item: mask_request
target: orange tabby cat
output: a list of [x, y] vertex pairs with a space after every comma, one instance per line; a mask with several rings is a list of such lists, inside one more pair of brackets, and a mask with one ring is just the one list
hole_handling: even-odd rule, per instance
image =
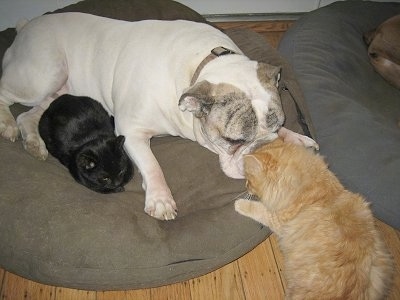
[[240, 199], [235, 202], [236, 211], [269, 227], [277, 234], [285, 262], [285, 275], [288, 285], [286, 297], [290, 299], [381, 299], [387, 294], [391, 281], [393, 270], [393, 261], [374, 225], [374, 219], [368, 205], [361, 196], [347, 191], [328, 168], [322, 157], [303, 147], [283, 142], [279, 139], [244, 157], [248, 191], [257, 196], [261, 201]]

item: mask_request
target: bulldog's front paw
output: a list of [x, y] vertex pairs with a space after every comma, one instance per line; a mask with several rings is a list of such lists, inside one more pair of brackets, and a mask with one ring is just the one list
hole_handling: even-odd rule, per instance
[[29, 135], [23, 139], [23, 145], [26, 151], [34, 157], [41, 160], [45, 160], [48, 156], [48, 152], [45, 144], [43, 140], [37, 135]]
[[317, 151], [319, 150], [319, 146], [313, 139], [309, 137], [304, 135], [300, 135], [298, 138], [298, 143], [302, 144], [304, 147], [308, 148], [312, 148]]
[[164, 220], [172, 220], [176, 218], [177, 212], [177, 208], [175, 202], [171, 196], [164, 196], [158, 195], [160, 196], [146, 196], [145, 207], [145, 212], [151, 216], [157, 219]]
[[319, 150], [319, 146], [313, 139], [309, 137], [292, 131], [284, 127], [281, 127], [278, 132], [278, 136], [282, 138], [284, 142], [291, 143], [304, 146], [304, 147], [308, 148], [312, 148], [318, 151]]

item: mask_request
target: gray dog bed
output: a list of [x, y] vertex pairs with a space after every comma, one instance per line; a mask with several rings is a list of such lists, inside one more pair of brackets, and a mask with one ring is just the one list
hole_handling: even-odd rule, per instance
[[362, 194], [372, 203], [371, 207], [376, 217], [396, 228], [400, 229], [400, 128], [398, 124], [400, 117], [400, 92], [374, 71], [367, 54], [367, 48], [362, 39], [364, 33], [375, 28], [382, 22], [392, 16], [400, 13], [400, 3], [383, 3], [360, 1], [344, 1], [335, 3], [307, 14], [299, 20], [285, 34], [279, 46], [279, 51], [292, 65], [301, 86], [312, 117], [321, 153], [326, 156], [331, 168], [349, 189]]
[[[244, 181], [227, 178], [220, 169], [217, 156], [194, 142], [174, 137], [164, 137], [152, 139], [152, 148], [164, 172], [179, 209], [177, 220], [171, 221], [159, 221], [144, 214], [144, 193], [141, 187], [141, 178], [138, 171], [123, 193], [103, 195], [93, 192], [76, 183], [65, 168], [51, 156], [45, 161], [35, 160], [24, 151], [20, 141], [13, 143], [0, 139], [0, 163], [2, 170], [0, 185], [0, 267], [32, 280], [48, 284], [90, 290], [103, 290], [143, 288], [163, 285], [199, 276], [216, 269], [238, 258], [253, 248], [270, 234], [269, 229], [234, 212], [233, 200], [245, 191]], [[228, 33], [250, 58], [283, 66], [281, 85], [281, 95], [287, 119], [286, 127], [301, 133], [314, 132], [297, 83], [291, 71], [278, 54], [256, 33], [245, 30], [230, 30]], [[195, 12], [173, 1], [87, 0], [63, 9], [63, 11], [78, 11], [127, 20], [136, 20], [149, 18], [164, 19], [186, 19], [203, 22], [203, 18]], [[10, 29], [0, 33], [0, 58], [11, 43], [16, 31]], [[16, 115], [24, 108], [15, 104], [12, 109]]]

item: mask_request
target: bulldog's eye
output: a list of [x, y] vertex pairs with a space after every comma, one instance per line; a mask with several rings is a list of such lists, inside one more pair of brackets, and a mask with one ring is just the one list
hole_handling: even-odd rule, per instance
[[247, 141], [243, 139], [232, 139], [227, 137], [223, 137], [225, 141], [226, 141], [231, 144], [234, 145], [244, 144]]
[[267, 127], [269, 127], [269, 128], [277, 125], [278, 121], [278, 119], [277, 114], [273, 111], [271, 111], [268, 115], [267, 113], [266, 119]]

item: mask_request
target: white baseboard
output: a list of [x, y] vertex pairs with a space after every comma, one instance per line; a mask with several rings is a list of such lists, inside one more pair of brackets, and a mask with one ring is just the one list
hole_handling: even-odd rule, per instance
[[263, 21], [286, 20], [296, 20], [305, 13], [255, 13], [253, 14], [208, 14], [202, 15], [210, 22], [228, 22], [249, 21]]

